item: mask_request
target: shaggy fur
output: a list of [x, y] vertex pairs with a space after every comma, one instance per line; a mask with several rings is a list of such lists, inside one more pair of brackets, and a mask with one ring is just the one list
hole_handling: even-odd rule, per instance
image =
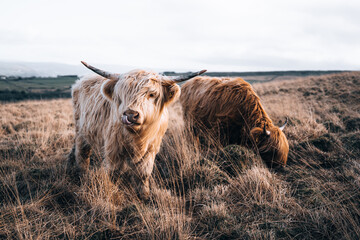
[[[220, 138], [220, 142], [224, 145], [231, 144], [239, 144], [249, 146], [258, 150], [263, 160], [269, 165], [277, 164], [286, 165], [289, 147], [286, 137], [282, 131], [274, 125], [262, 106], [259, 98], [253, 90], [250, 84], [239, 78], [227, 78], [197, 77], [185, 83], [182, 87], [182, 94], [180, 98], [183, 109], [185, 120], [197, 129], [206, 129], [205, 133], [209, 131]], [[270, 134], [269, 136], [263, 132], [264, 125]]]
[[[159, 150], [163, 136], [167, 128], [168, 120], [167, 106], [178, 98], [180, 94], [180, 87], [164, 76], [140, 70], [136, 70], [123, 75], [116, 81], [97, 76], [86, 77], [77, 81], [72, 88], [72, 94], [76, 131], [74, 151], [76, 172], [82, 173], [88, 170], [91, 148], [103, 154], [105, 166], [116, 172], [130, 174], [131, 183], [134, 184], [140, 196], [146, 198], [149, 193], [149, 177], [152, 173], [155, 156]], [[135, 125], [124, 124], [122, 120], [125, 111], [135, 111], [140, 114]]]

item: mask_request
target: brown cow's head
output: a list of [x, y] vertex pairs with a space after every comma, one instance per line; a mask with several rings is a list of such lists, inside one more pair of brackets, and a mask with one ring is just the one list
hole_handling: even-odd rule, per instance
[[136, 70], [123, 74], [112, 74], [101, 70], [82, 62], [87, 68], [108, 79], [102, 84], [101, 91], [102, 95], [112, 104], [113, 110], [116, 112], [114, 121], [120, 121], [126, 128], [132, 132], [138, 132], [141, 130], [147, 129], [154, 124], [161, 121], [163, 110], [180, 96], [180, 87], [175, 83], [177, 82], [184, 81], [203, 73], [203, 71], [184, 77], [180, 77], [173, 79], [167, 77], [156, 73], [142, 70]]
[[265, 124], [263, 128], [256, 127], [252, 129], [250, 133], [259, 151], [261, 157], [268, 165], [273, 166], [281, 165], [284, 166], [286, 165], [289, 149], [289, 145], [286, 137], [282, 130], [283, 130], [287, 123], [287, 119], [285, 123], [282, 127], [277, 127], [273, 125], [272, 126], [268, 126]]

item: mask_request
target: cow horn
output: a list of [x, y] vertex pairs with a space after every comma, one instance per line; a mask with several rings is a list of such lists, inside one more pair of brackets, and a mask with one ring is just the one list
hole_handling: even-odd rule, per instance
[[180, 82], [188, 80], [192, 78], [200, 75], [206, 72], [208, 70], [203, 70], [193, 73], [187, 74], [189, 75], [180, 76], [176, 78], [172, 79], [175, 82]]
[[110, 73], [106, 71], [102, 70], [101, 70], [90, 65], [83, 61], [81, 61], [82, 64], [94, 72], [108, 79], [114, 80], [118, 80], [119, 78], [119, 74]]
[[264, 134], [268, 135], [269, 137], [270, 135], [270, 131], [266, 130], [266, 124], [264, 124], [263, 130]]
[[286, 120], [284, 124], [280, 127], [279, 128], [282, 132], [283, 130], [287, 124], [288, 122], [288, 118], [286, 118]]

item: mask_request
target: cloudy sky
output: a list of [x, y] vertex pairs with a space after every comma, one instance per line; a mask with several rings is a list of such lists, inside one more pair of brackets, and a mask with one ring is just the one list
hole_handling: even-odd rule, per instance
[[280, 0], [247, 1], [177, 0], [135, 0], [131, 1], [111, 0], [94, 1], [90, 0], [64, 0], [60, 1], [42, 0], [0, 0], [0, 61], [52, 62], [78, 64], [81, 59], [96, 64], [123, 65], [138, 68], [142, 67], [161, 70], [194, 70], [206, 68], [210, 71], [251, 71], [274, 70], [360, 70], [360, 0], [337, 1], [297, 0], [290, 1]]

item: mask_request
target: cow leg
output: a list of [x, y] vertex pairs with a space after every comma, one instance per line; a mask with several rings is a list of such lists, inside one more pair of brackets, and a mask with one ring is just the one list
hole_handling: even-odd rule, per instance
[[116, 182], [123, 173], [124, 171], [124, 161], [118, 151], [114, 151], [114, 149], [118, 149], [120, 152], [118, 144], [117, 145], [113, 143], [118, 141], [111, 141], [110, 139], [106, 139], [108, 140], [105, 144], [104, 160], [102, 164], [102, 165], [105, 170], [110, 176], [113, 182]]
[[[149, 183], [149, 178], [152, 172], [154, 164], [155, 152], [148, 152], [144, 154], [138, 154], [143, 157], [132, 157], [121, 155], [117, 152], [111, 150], [119, 146], [113, 146], [111, 140], [108, 146], [105, 142], [105, 161], [104, 163], [113, 181], [116, 182], [121, 177], [121, 181], [117, 182], [120, 184], [124, 183], [125, 185], [130, 184], [134, 189], [138, 195], [140, 199], [147, 200], [149, 197], [150, 192]], [[127, 153], [132, 152], [134, 150], [127, 149]]]
[[68, 156], [68, 158], [66, 168], [66, 172], [67, 174], [71, 174], [74, 166], [75, 160], [75, 144], [74, 144]]
[[131, 162], [129, 165], [131, 169], [130, 170], [132, 173], [131, 182], [132, 184], [135, 188], [140, 198], [146, 200], [150, 197], [150, 192], [149, 179], [153, 170], [155, 154], [153, 153], [147, 153], [140, 161], [136, 162], [132, 160], [129, 161]]
[[75, 163], [76, 170], [80, 172], [80, 174], [87, 172], [87, 171], [89, 167], [90, 161], [91, 147], [81, 135], [78, 135], [75, 140]]
[[123, 160], [116, 156], [108, 157], [110, 156], [105, 156], [104, 167], [108, 173], [111, 179], [115, 183], [120, 184], [119, 189], [121, 184], [122, 185], [132, 188], [141, 199], [148, 200], [150, 191], [149, 184], [149, 178], [151, 174], [153, 166], [153, 161], [143, 161], [143, 159], [135, 164], [132, 158], [127, 158], [127, 161], [121, 161]]
[[125, 166], [124, 161], [121, 161], [121, 159], [117, 157], [111, 158], [109, 156], [105, 156], [105, 160], [103, 162], [103, 167], [114, 183], [118, 183], [116, 182], [121, 178], [126, 178], [124, 175], [124, 168], [125, 170], [124, 164]]

